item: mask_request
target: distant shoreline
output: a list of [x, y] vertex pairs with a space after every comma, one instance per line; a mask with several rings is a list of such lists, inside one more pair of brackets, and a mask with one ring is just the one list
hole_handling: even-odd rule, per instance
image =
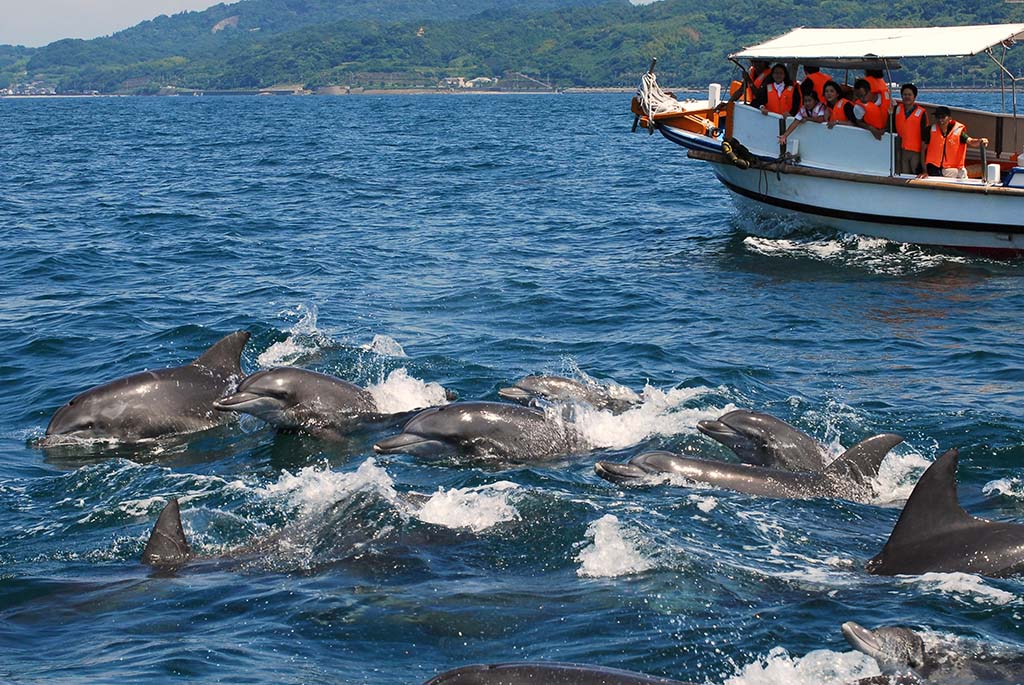
[[[309, 96], [328, 97], [407, 95], [479, 96], [587, 94], [614, 93], [625, 94], [633, 93], [637, 89], [630, 87], [572, 87], [554, 91], [544, 90], [527, 90], [511, 91], [495, 90], [408, 88], [382, 89], [363, 89], [340, 93], [291, 93], [250, 91], [198, 93], [202, 97], [244, 96], [249, 97], [305, 97]], [[192, 93], [139, 95], [119, 94], [26, 94], [0, 95], [0, 99], [64, 99], [142, 97], [195, 97]], [[927, 87], [922, 91], [939, 93], [958, 92], [1000, 93], [1000, 88], [973, 88]], [[703, 88], [674, 88], [674, 92], [689, 95], [700, 95], [707, 91]]]

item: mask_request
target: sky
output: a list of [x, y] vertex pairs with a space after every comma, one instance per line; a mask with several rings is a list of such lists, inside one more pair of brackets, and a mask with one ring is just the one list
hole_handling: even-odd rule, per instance
[[109, 34], [163, 14], [173, 14], [188, 10], [204, 9], [222, 1], [228, 3], [236, 0], [0, 0], [0, 44], [12, 44], [36, 47], [64, 38], [91, 38]]

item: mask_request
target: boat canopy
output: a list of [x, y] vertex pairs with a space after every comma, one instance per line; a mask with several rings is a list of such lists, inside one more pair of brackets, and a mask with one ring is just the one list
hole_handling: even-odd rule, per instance
[[1007, 45], [1024, 37], [1024, 24], [999, 24], [949, 27], [841, 29], [798, 28], [766, 42], [743, 50], [730, 56], [733, 59], [743, 59], [785, 62], [798, 62], [811, 65], [859, 68], [885, 64], [891, 67], [901, 58], [947, 57], [976, 55], [1000, 44]]

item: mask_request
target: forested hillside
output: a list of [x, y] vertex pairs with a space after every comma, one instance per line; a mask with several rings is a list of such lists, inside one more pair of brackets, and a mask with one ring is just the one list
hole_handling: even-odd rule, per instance
[[[153, 92], [164, 86], [199, 89], [251, 89], [279, 84], [379, 86], [433, 85], [442, 77], [499, 77], [508, 72], [523, 72], [560, 86], [632, 86], [652, 56], [659, 56], [662, 84], [699, 87], [711, 80], [727, 80], [734, 72], [724, 57], [735, 50], [797, 26], [861, 27], [903, 25], [923, 26], [998, 23], [1024, 20], [1023, 5], [999, 2], [968, 8], [906, 0], [829, 0], [766, 0], [753, 4], [736, 0], [670, 0], [637, 7], [624, 0], [523, 0], [512, 4], [491, 0], [352, 0], [344, 4], [327, 0], [245, 0], [239, 3], [149, 21], [112, 36], [88, 41], [64, 40], [33, 51], [14, 48], [0, 49], [0, 78], [9, 78], [13, 68], [25, 68], [16, 78], [53, 83], [60, 91]], [[938, 60], [925, 65], [909, 64], [896, 78], [909, 77], [935, 85], [992, 85], [999, 77], [988, 60], [982, 57], [965, 60]], [[1024, 66], [1024, 46], [1011, 64]]]

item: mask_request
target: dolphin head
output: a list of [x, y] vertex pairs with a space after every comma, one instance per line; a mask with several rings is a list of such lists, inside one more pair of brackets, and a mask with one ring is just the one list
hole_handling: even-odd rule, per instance
[[919, 635], [908, 628], [893, 626], [886, 626], [870, 630], [852, 621], [842, 624], [842, 632], [851, 646], [855, 649], [875, 659], [883, 674], [899, 674], [917, 670], [925, 666], [925, 649], [923, 641]]
[[461, 434], [460, 426], [463, 414], [451, 408], [456, 405], [428, 408], [418, 413], [406, 423], [400, 434], [381, 440], [373, 445], [374, 451], [381, 454], [403, 453], [423, 457], [434, 457], [458, 451]]
[[746, 410], [735, 410], [720, 417], [715, 421], [702, 421], [698, 423], [698, 430], [732, 450], [743, 462], [759, 466], [767, 466], [792, 470], [820, 471], [824, 467], [823, 450], [814, 439], [780, 419], [770, 415]]
[[101, 438], [111, 435], [113, 423], [102, 397], [93, 392], [77, 396], [61, 407], [54, 413], [46, 429], [46, 436], [64, 436], [69, 438], [89, 440]]
[[213, 405], [218, 411], [245, 413], [255, 416], [275, 425], [287, 424], [286, 413], [300, 403], [300, 399], [297, 390], [302, 374], [301, 370], [286, 367], [260, 371], [245, 378], [234, 393], [216, 400]]
[[737, 410], [721, 416], [718, 420], [705, 420], [698, 422], [698, 430], [725, 446], [749, 463], [760, 465], [767, 465], [766, 451], [768, 444], [768, 432], [764, 415], [744, 410]]
[[498, 392], [500, 397], [526, 404], [537, 399], [543, 399], [553, 401], [581, 401], [592, 402], [593, 391], [584, 384], [572, 379], [558, 376], [532, 375], [519, 380], [511, 387], [501, 388]]

